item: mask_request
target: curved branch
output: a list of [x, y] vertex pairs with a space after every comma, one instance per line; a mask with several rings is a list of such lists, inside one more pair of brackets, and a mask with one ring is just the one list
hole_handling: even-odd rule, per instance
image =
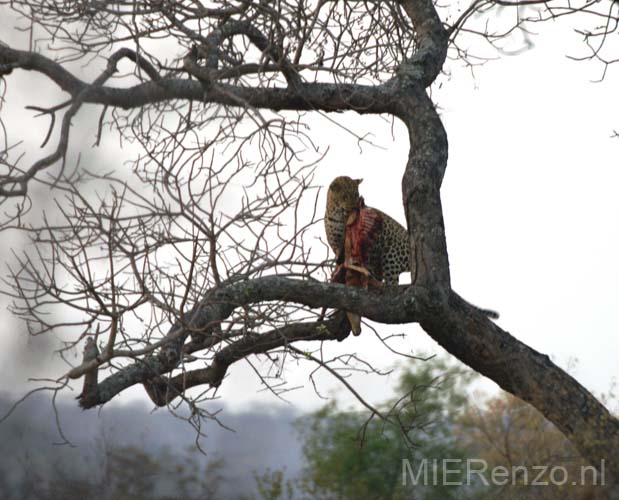
[[41, 54], [13, 49], [0, 44], [0, 65], [40, 72], [56, 83], [63, 90], [74, 96], [88, 88], [89, 90], [83, 102], [130, 109], [137, 108], [150, 104], [177, 99], [184, 99], [239, 107], [241, 103], [246, 103], [252, 107], [276, 110], [310, 110], [337, 111], [352, 110], [362, 114], [379, 114], [393, 111], [394, 98], [392, 85], [386, 84], [376, 86], [355, 84], [303, 83], [293, 88], [253, 88], [219, 83], [208, 90], [198, 81], [179, 78], [161, 78], [155, 81], [149, 81], [125, 88], [102, 86], [95, 88], [76, 77], [59, 64]]
[[548, 356], [538, 352], [515, 338], [495, 324], [478, 314], [472, 314], [469, 304], [452, 291], [446, 305], [437, 304], [432, 313], [419, 322], [426, 332], [451, 354], [475, 370], [497, 383], [501, 388], [531, 404], [560, 430], [575, 446], [583, 457], [598, 469], [605, 469], [609, 475], [606, 479], [607, 483], [614, 481], [619, 484], [619, 421], [591, 393], [572, 377], [552, 362]]
[[[187, 314], [185, 323], [179, 323], [170, 328], [167, 335], [169, 341], [155, 354], [144, 357], [132, 364], [119, 370], [98, 384], [97, 394], [89, 398], [85, 408], [106, 403], [116, 395], [135, 384], [145, 382], [175, 369], [180, 363], [185, 342], [190, 334], [207, 331], [211, 326], [228, 318], [237, 307], [267, 301], [282, 301], [298, 303], [314, 308], [330, 307], [355, 312], [363, 312], [363, 316], [384, 323], [396, 324], [418, 321], [419, 305], [417, 294], [423, 297], [424, 291], [411, 286], [400, 294], [397, 289], [386, 293], [374, 293], [359, 289], [349, 288], [339, 284], [296, 280], [275, 276], [270, 276], [221, 286], [209, 292], [200, 304]], [[211, 347], [225, 339], [211, 335], [204, 338], [205, 346]], [[297, 335], [307, 335], [306, 329], [299, 334], [295, 329]], [[327, 335], [332, 339], [338, 336]]]
[[289, 86], [296, 88], [302, 83], [301, 79], [297, 71], [286, 56], [283, 49], [279, 46], [268, 40], [265, 35], [248, 21], [229, 20], [217, 28], [204, 39], [206, 53], [207, 67], [211, 69], [217, 69], [219, 58], [218, 54], [220, 45], [226, 39], [238, 35], [245, 35], [261, 53], [265, 54], [274, 63], [280, 66], [283, 74]]
[[218, 387], [223, 380], [230, 365], [250, 355], [264, 353], [273, 349], [284, 347], [293, 342], [302, 341], [310, 341], [343, 340], [350, 334], [350, 326], [345, 313], [339, 312], [331, 320], [287, 325], [278, 329], [260, 334], [256, 333], [250, 333], [244, 336], [239, 340], [226, 346], [215, 354], [213, 362], [206, 368], [194, 370], [169, 378], [161, 376], [143, 383], [147, 393], [153, 402], [159, 406], [165, 406], [192, 387], [203, 385]]
[[446, 57], [448, 42], [448, 33], [444, 28], [431, 0], [399, 0], [415, 26], [417, 51], [403, 63], [398, 72], [401, 83], [400, 99], [396, 113], [408, 128], [410, 140], [409, 158], [402, 181], [403, 199], [411, 241], [411, 276], [414, 284], [438, 290], [442, 293], [445, 301], [450, 287], [450, 272], [440, 194], [440, 188], [446, 167], [448, 152], [447, 135], [433, 103], [424, 90], [438, 77]]
[[420, 323], [426, 332], [449, 352], [468, 365], [498, 383], [502, 388], [533, 405], [571, 440], [583, 456], [599, 469], [602, 460], [608, 461], [613, 479], [619, 483], [619, 421], [579, 383], [551, 362], [549, 358], [526, 346], [481, 315], [471, 313], [467, 304], [451, 290], [449, 264], [440, 196], [440, 188], [447, 164], [448, 146], [446, 133], [432, 102], [424, 90], [436, 78], [445, 60], [448, 34], [441, 24], [431, 0], [401, 0], [402, 4], [416, 28], [418, 51], [400, 69], [402, 88], [397, 114], [409, 129], [411, 147], [405, 173], [402, 180], [404, 202], [411, 241], [413, 283], [427, 288], [429, 301], [421, 305], [422, 314], [429, 314]]
[[449, 37], [448, 33], [444, 28], [442, 22], [437, 13], [432, 0], [398, 0], [410, 18], [415, 30], [415, 37], [417, 49], [413, 55], [404, 62], [399, 70], [399, 75], [421, 83], [424, 88], [430, 86], [439, 74], [446, 58]]
[[[124, 58], [130, 58], [152, 78], [157, 81], [160, 77], [153, 66], [131, 49], [123, 48], [115, 52], [108, 60], [107, 67], [92, 84], [81, 83], [79, 92], [70, 92], [73, 96], [70, 106], [63, 117], [59, 140], [55, 151], [49, 155], [36, 161], [29, 169], [19, 176], [6, 176], [0, 177], [0, 196], [9, 197], [26, 195], [28, 183], [38, 172], [65, 158], [69, 142], [69, 134], [72, 120], [81, 107], [83, 103], [87, 101], [89, 94], [102, 86], [117, 70], [117, 63]], [[61, 67], [50, 61], [42, 61], [34, 57], [42, 66], [54, 71], [59, 80], [65, 83], [72, 82], [72, 78], [65, 78], [62, 72], [57, 71]], [[29, 58], [20, 53], [12, 63], [27, 69], [23, 64], [27, 64]], [[0, 61], [4, 61], [6, 56], [1, 54], [8, 47], [0, 46]], [[71, 89], [76, 84], [73, 81]], [[27, 53], [33, 56], [37, 54]]]
[[[324, 322], [294, 324], [262, 334], [253, 333], [231, 342], [217, 353], [211, 366], [167, 379], [161, 376], [178, 367], [182, 355], [183, 345], [189, 334], [228, 317], [237, 306], [273, 300], [283, 300], [300, 303], [315, 308], [326, 306], [356, 312], [382, 323], [419, 322], [426, 332], [450, 353], [477, 371], [493, 380], [504, 389], [534, 406], [570, 439], [584, 457], [598, 468], [604, 459], [608, 471], [619, 478], [619, 421], [576, 380], [558, 367], [545, 355], [527, 346], [489, 320], [481, 310], [469, 304], [452, 291], [446, 303], [421, 288], [411, 286], [404, 292], [373, 293], [336, 284], [294, 280], [273, 276], [226, 285], [208, 294], [199, 306], [187, 315], [189, 319], [186, 325], [176, 325], [170, 330], [171, 342], [154, 355], [138, 360], [133, 364], [120, 369], [98, 384], [96, 393], [82, 399], [81, 404], [86, 408], [105, 403], [132, 385], [145, 382], [149, 394], [156, 404], [166, 404], [190, 387], [202, 384], [219, 386], [230, 364], [251, 354], [263, 353], [299, 340], [341, 340], [347, 336], [349, 327], [340, 314]], [[210, 347], [226, 339], [207, 339], [204, 345]]]

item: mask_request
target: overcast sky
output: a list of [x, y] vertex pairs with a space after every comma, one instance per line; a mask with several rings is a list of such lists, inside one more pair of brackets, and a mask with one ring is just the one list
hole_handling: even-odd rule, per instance
[[[589, 82], [600, 76], [600, 66], [572, 61], [564, 57], [581, 49], [577, 36], [561, 25], [540, 25], [533, 49], [517, 56], [505, 56], [477, 70], [473, 79], [468, 70], [451, 68], [451, 78], [433, 93], [449, 135], [450, 157], [442, 191], [453, 288], [470, 302], [500, 311], [499, 325], [523, 342], [548, 355], [564, 369], [574, 357], [580, 361], [571, 373], [589, 389], [597, 393], [608, 390], [612, 378], [618, 376], [619, 322], [616, 310], [619, 297], [619, 198], [618, 139], [610, 139], [613, 129], [619, 129], [619, 103], [616, 98], [617, 71], [611, 68], [602, 84]], [[338, 174], [365, 178], [360, 188], [367, 202], [404, 222], [400, 184], [409, 145], [403, 127], [396, 122], [392, 139], [390, 124], [378, 118], [347, 114], [334, 117], [361, 134], [372, 132], [380, 149], [365, 145], [360, 153], [355, 138], [321, 118], [312, 123], [313, 141], [331, 149], [317, 172], [317, 183], [326, 186]], [[0, 378], [4, 389], [24, 390], [21, 381], [33, 373], [55, 377], [59, 374], [46, 363], [51, 357], [44, 339], [28, 345], [17, 324], [9, 320], [5, 313], [0, 360]], [[228, 409], [243, 412], [258, 402], [281, 405], [268, 393], [263, 392], [248, 365], [235, 364], [219, 392]], [[355, 351], [378, 366], [391, 367], [399, 360], [379, 342], [368, 328], [360, 337], [326, 347], [334, 353]], [[303, 386], [286, 397], [297, 409], [308, 410], [325, 403], [314, 392], [307, 376], [313, 366], [290, 364], [285, 370], [291, 385]], [[415, 353], [442, 353], [442, 349], [415, 325], [391, 328], [407, 335], [398, 345], [403, 350]], [[398, 374], [388, 377], [353, 377], [352, 381], [371, 402], [382, 402]], [[325, 394], [336, 394], [347, 404], [353, 400], [326, 374], [322, 379]], [[6, 100], [23, 103], [23, 97], [32, 93], [32, 87], [11, 84]], [[33, 127], [33, 145], [41, 141], [39, 122], [19, 123], [19, 127]], [[123, 151], [104, 151], [110, 163], [122, 165]], [[37, 98], [43, 100], [51, 82], [36, 82]], [[21, 74], [16, 82], [28, 82], [34, 75]], [[125, 398], [144, 397], [135, 389]], [[487, 391], [497, 390], [493, 383], [482, 384]]]

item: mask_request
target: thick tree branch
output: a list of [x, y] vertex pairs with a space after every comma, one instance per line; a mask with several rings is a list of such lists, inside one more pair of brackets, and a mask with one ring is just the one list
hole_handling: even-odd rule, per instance
[[599, 470], [605, 460], [604, 469], [608, 472], [607, 483], [613, 481], [619, 485], [619, 421], [585, 388], [572, 377], [552, 362], [548, 356], [540, 353], [521, 342], [492, 322], [471, 310], [471, 306], [452, 291], [447, 304], [433, 310], [423, 308], [424, 318], [420, 324], [428, 334], [450, 353], [475, 370], [494, 381], [503, 389], [531, 404], [560, 430], [575, 446], [584, 458]]
[[410, 138], [410, 148], [408, 161], [402, 181], [403, 199], [409, 231], [411, 236], [412, 278], [414, 284], [434, 289], [440, 292], [439, 300], [446, 300], [450, 284], [449, 264], [440, 196], [440, 188], [447, 164], [448, 148], [446, 133], [434, 105], [425, 90], [437, 77], [445, 61], [449, 36], [444, 28], [431, 0], [402, 0], [401, 3], [412, 21], [416, 32], [417, 51], [403, 63], [398, 72], [401, 86], [397, 114], [407, 126]]
[[[98, 385], [97, 394], [88, 398], [84, 408], [105, 403], [124, 390], [133, 385], [145, 382], [175, 369], [180, 362], [185, 342], [189, 335], [201, 331], [208, 330], [211, 326], [228, 318], [236, 307], [268, 301], [282, 301], [301, 304], [314, 308], [330, 307], [355, 312], [363, 312], [363, 316], [384, 323], [408, 323], [418, 320], [418, 302], [417, 293], [424, 295], [424, 290], [411, 287], [401, 294], [396, 290], [384, 293], [373, 293], [360, 289], [349, 288], [339, 284], [296, 280], [272, 276], [225, 285], [209, 293], [197, 307], [186, 315], [186, 321], [182, 324], [175, 324], [168, 333], [169, 342], [156, 353], [141, 359], [109, 376]], [[210, 346], [227, 339], [217, 338]]]
[[373, 86], [354, 84], [303, 83], [291, 88], [272, 88], [248, 87], [218, 83], [207, 90], [199, 81], [177, 78], [163, 78], [138, 84], [127, 88], [119, 88], [106, 86], [94, 87], [76, 77], [59, 64], [41, 54], [13, 49], [9, 47], [0, 45], [0, 68], [17, 68], [40, 72], [52, 80], [64, 91], [75, 96], [88, 88], [89, 90], [83, 102], [130, 109], [156, 103], [177, 99], [192, 100], [238, 107], [245, 103], [251, 107], [277, 110], [311, 110], [334, 111], [353, 110], [362, 114], [378, 114], [393, 111], [393, 85], [379, 85]]
[[428, 287], [430, 301], [422, 305], [423, 314], [430, 313], [421, 323], [424, 330], [458, 359], [495, 381], [504, 389], [530, 403], [561, 430], [593, 465], [599, 468], [603, 459], [609, 462], [613, 481], [619, 481], [619, 421], [581, 385], [543, 355], [526, 346], [481, 315], [471, 313], [467, 304], [450, 290], [449, 264], [439, 190], [444, 176], [447, 160], [447, 137], [439, 116], [424, 89], [434, 81], [445, 61], [448, 36], [437, 15], [431, 0], [402, 0], [402, 4], [415, 26], [418, 50], [400, 69], [402, 96], [398, 114], [408, 126], [411, 147], [403, 182], [403, 195], [411, 241], [413, 261], [412, 278], [415, 285]]
[[256, 47], [271, 61], [279, 66], [289, 86], [296, 88], [301, 84], [301, 79], [297, 71], [286, 56], [282, 47], [268, 40], [261, 31], [256, 28], [248, 21], [238, 21], [230, 20], [218, 27], [204, 39], [205, 48], [208, 69], [214, 70], [218, 68], [220, 46], [225, 39], [238, 35], [246, 35]]
[[194, 370], [169, 378], [162, 376], [144, 383], [147, 393], [153, 402], [159, 406], [165, 406], [189, 388], [202, 385], [208, 385], [212, 387], [218, 387], [223, 380], [230, 365], [253, 354], [258, 354], [286, 346], [296, 341], [314, 341], [343, 340], [350, 334], [350, 326], [344, 312], [339, 312], [330, 320], [286, 325], [278, 329], [260, 334], [256, 333], [248, 333], [239, 340], [227, 345], [215, 354], [213, 361], [207, 368]]
[[444, 28], [442, 22], [437, 13], [432, 0], [398, 0], [412, 21], [415, 31], [415, 38], [418, 49], [404, 62], [399, 70], [400, 75], [420, 83], [424, 88], [430, 86], [439, 74], [446, 58], [448, 43], [448, 33]]
[[[52, 165], [65, 157], [69, 143], [69, 136], [72, 120], [92, 91], [99, 88], [117, 71], [117, 63], [124, 58], [128, 58], [132, 60], [148, 74], [152, 79], [156, 80], [160, 77], [153, 66], [132, 50], [125, 48], [117, 51], [108, 59], [107, 67], [97, 79], [91, 84], [83, 84], [80, 91], [72, 95], [71, 105], [63, 117], [60, 133], [60, 139], [55, 151], [49, 155], [36, 161], [29, 169], [22, 174], [17, 176], [11, 175], [0, 177], [0, 197], [24, 196], [27, 192], [28, 182], [40, 171]], [[43, 66], [58, 70], [57, 66], [48, 61], [44, 61]], [[21, 54], [13, 64], [19, 64], [20, 59], [29, 59]], [[7, 47], [0, 46], [0, 52]], [[71, 80], [62, 78], [62, 81]]]
[[[263, 353], [300, 340], [340, 340], [348, 334], [348, 326], [341, 313], [324, 322], [294, 324], [262, 334], [252, 333], [237, 340], [233, 340], [219, 351], [209, 367], [168, 378], [163, 376], [178, 366], [184, 342], [190, 333], [227, 317], [239, 306], [272, 300], [285, 300], [304, 304], [316, 308], [328, 306], [361, 313], [365, 316], [384, 323], [402, 323], [419, 322], [429, 335], [453, 355], [482, 374], [497, 382], [502, 388], [533, 405], [562, 431], [592, 464], [599, 468], [602, 458], [606, 461], [606, 469], [616, 477], [619, 473], [619, 421], [578, 382], [550, 361], [548, 357], [527, 346], [494, 324], [478, 309], [451, 291], [447, 303], [438, 302], [421, 288], [411, 287], [403, 293], [373, 293], [336, 284], [298, 281], [277, 277], [266, 277], [221, 287], [207, 296], [199, 307], [186, 316], [190, 319], [186, 325], [176, 325], [170, 330], [171, 342], [158, 353], [119, 370], [98, 384], [97, 392], [82, 399], [81, 404], [86, 408], [105, 403], [132, 385], [145, 382], [150, 396], [157, 405], [166, 404], [189, 388], [200, 384], [219, 385], [229, 365], [251, 354]], [[227, 339], [220, 338], [213, 342], [206, 342], [210, 347]]]

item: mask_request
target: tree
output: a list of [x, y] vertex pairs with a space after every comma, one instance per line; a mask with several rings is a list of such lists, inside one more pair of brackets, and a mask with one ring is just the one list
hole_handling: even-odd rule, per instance
[[[411, 363], [402, 372], [396, 390], [397, 397], [380, 405], [383, 412], [397, 414], [405, 433], [394, 432], [394, 427], [386, 427], [369, 412], [344, 411], [331, 401], [317, 412], [298, 419], [298, 430], [303, 438], [304, 468], [296, 481], [300, 492], [311, 498], [445, 499], [450, 498], [569, 499], [604, 498], [603, 479], [579, 455], [563, 434], [531, 406], [505, 392], [489, 397], [471, 391], [472, 372], [447, 364], [444, 360], [434, 359], [426, 363]], [[610, 393], [601, 396], [606, 403], [612, 403], [614, 396], [612, 387]], [[403, 458], [408, 459], [410, 468], [398, 467]], [[506, 470], [514, 480], [495, 473]], [[446, 471], [449, 484], [444, 484], [440, 479]], [[429, 464], [426, 475], [422, 465], [424, 460]], [[268, 476], [282, 480], [282, 473]], [[475, 462], [469, 469], [466, 465], [469, 460]], [[416, 444], [411, 448], [406, 443], [411, 440]]]
[[[222, 458], [211, 461], [206, 465], [200, 463], [196, 458], [196, 454], [189, 453], [180, 455], [165, 449], [158, 453], [147, 451], [139, 447], [114, 445], [102, 440], [100, 449], [96, 452], [96, 462], [87, 475], [76, 471], [75, 464], [61, 461], [47, 463], [51, 469], [48, 474], [43, 474], [34, 467], [29, 456], [23, 461], [23, 473], [15, 483], [1, 489], [4, 498], [53, 500], [58, 498], [75, 499], [89, 498], [96, 499], [151, 499], [200, 498], [208, 500], [220, 497], [218, 490], [228, 479], [224, 477], [225, 465]], [[12, 475], [2, 470], [2, 477]], [[39, 465], [46, 462], [38, 457]]]
[[272, 470], [269, 468], [261, 474], [254, 472], [254, 478], [256, 482], [256, 486], [260, 500], [291, 500], [294, 496], [294, 487], [291, 480], [284, 480], [285, 469], [280, 469]]
[[416, 365], [402, 371], [396, 391], [397, 397], [381, 405], [382, 412], [399, 420], [401, 427], [387, 426], [370, 412], [344, 411], [332, 402], [313, 414], [298, 420], [297, 425], [304, 442], [303, 452], [305, 465], [299, 481], [300, 490], [310, 498], [334, 498], [345, 499], [368, 498], [393, 499], [447, 499], [469, 497], [462, 487], [467, 482], [463, 471], [449, 474], [449, 481], [462, 485], [433, 484], [431, 470], [427, 484], [421, 478], [418, 485], [404, 484], [402, 478], [402, 460], [407, 459], [414, 468], [423, 463], [437, 464], [437, 478], [443, 476], [442, 459], [464, 460], [468, 453], [459, 443], [453, 430], [456, 418], [467, 407], [467, 387], [472, 374], [438, 360]]
[[468, 449], [471, 455], [485, 461], [490, 471], [501, 467], [513, 473], [515, 480], [499, 484], [490, 485], [491, 497], [499, 496], [506, 499], [535, 498], [551, 500], [557, 498], [580, 500], [600, 494], [602, 479], [594, 473], [574, 448], [556, 428], [532, 407], [508, 394], [503, 393], [485, 402], [483, 407], [471, 407], [460, 415], [454, 428], [456, 434], [460, 434], [459, 443]]
[[[154, 403], [163, 406], [180, 397], [193, 407], [196, 425], [210, 414], [197, 403], [213, 395], [232, 363], [261, 353], [272, 362], [271, 371], [257, 370], [264, 383], [277, 393], [272, 377], [289, 358], [310, 359], [334, 374], [351, 357], [325, 357], [294, 346], [299, 341], [345, 340], [350, 330], [341, 312], [326, 317], [322, 308], [351, 311], [379, 323], [417, 323], [451, 354], [543, 413], [593, 465], [607, 460], [609, 477], [619, 478], [619, 421], [587, 390], [542, 354], [523, 344], [473, 308], [452, 289], [440, 194], [447, 163], [447, 135], [428, 92], [450, 54], [472, 64], [466, 38], [480, 36], [498, 48], [514, 33], [528, 33], [529, 24], [576, 13], [595, 25], [584, 33], [589, 43], [614, 30], [615, 2], [606, 7], [593, 2], [555, 5], [543, 0], [518, 2], [476, 0], [460, 13], [427, 0], [371, 1], [247, 1], [48, 2], [27, 0], [2, 3], [7, 16], [17, 12], [16, 29], [28, 32], [28, 50], [4, 43], [0, 47], [0, 75], [9, 87], [18, 69], [30, 71], [33, 82], [52, 82], [70, 98], [60, 103], [29, 107], [50, 119], [48, 154], [38, 159], [22, 158], [16, 128], [6, 124], [0, 188], [5, 212], [4, 231], [19, 230], [36, 242], [17, 258], [5, 291], [15, 297], [13, 312], [26, 319], [32, 334], [63, 330], [68, 350], [89, 339], [84, 361], [57, 379], [52, 389], [63, 390], [73, 379], [86, 378], [80, 402], [84, 409], [102, 405], [134, 385], [143, 384]], [[395, 117], [407, 128], [411, 150], [402, 177], [402, 195], [414, 261], [412, 286], [375, 294], [327, 282], [324, 259], [316, 259], [305, 237], [317, 218], [310, 175], [320, 158], [306, 128], [305, 115], [346, 111]], [[95, 144], [103, 144], [107, 136], [138, 146], [131, 176], [82, 169], [70, 154], [71, 125], [81, 108], [100, 111]], [[51, 191], [55, 203], [45, 207], [43, 223], [31, 216], [34, 186]], [[64, 110], [58, 131], [55, 116]], [[596, 46], [591, 58], [603, 58]], [[610, 22], [596, 27], [600, 16]]]

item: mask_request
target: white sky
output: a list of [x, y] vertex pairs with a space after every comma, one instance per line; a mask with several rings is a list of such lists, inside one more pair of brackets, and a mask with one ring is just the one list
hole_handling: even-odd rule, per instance
[[[613, 129], [619, 129], [618, 77], [612, 68], [603, 83], [589, 83], [600, 75], [600, 66], [570, 61], [564, 55], [579, 48], [577, 37], [559, 26], [541, 25], [532, 50], [517, 56], [505, 57], [477, 70], [475, 81], [466, 70], [452, 70], [452, 78], [433, 94], [444, 119], [450, 141], [450, 157], [442, 192], [453, 288], [470, 302], [501, 312], [500, 326], [525, 343], [546, 354], [563, 368], [575, 357], [580, 361], [572, 374], [589, 389], [597, 393], [608, 390], [612, 378], [618, 376], [619, 320], [617, 314], [619, 294], [619, 209], [617, 156], [619, 139], [610, 139]], [[360, 188], [367, 201], [403, 222], [400, 182], [409, 147], [402, 126], [395, 124], [395, 142], [390, 138], [390, 125], [379, 119], [348, 114], [334, 116], [361, 134], [371, 131], [383, 149], [364, 146], [361, 155], [354, 138], [322, 119], [312, 127], [313, 141], [331, 150], [317, 172], [317, 183], [326, 186], [337, 174], [365, 178]], [[230, 409], [247, 410], [259, 400], [273, 402], [273, 395], [257, 392], [259, 387], [250, 368], [240, 364], [232, 368], [219, 393]], [[356, 352], [379, 366], [390, 367], [398, 360], [366, 328], [360, 337], [327, 346], [330, 352]], [[309, 365], [290, 364], [285, 371], [291, 383], [305, 387], [287, 396], [298, 408], [309, 409], [322, 404], [307, 379]], [[16, 359], [8, 345], [24, 344], [17, 328], [9, 328], [1, 335], [5, 348], [0, 349], [0, 380], [13, 385]], [[370, 402], [383, 401], [398, 373], [388, 378], [354, 376], [351, 381]], [[392, 330], [408, 334], [399, 347], [419, 353], [439, 353], [443, 351], [416, 326], [403, 326]], [[352, 400], [339, 389], [339, 383], [323, 376], [324, 394], [334, 391], [347, 402]], [[492, 382], [483, 387], [493, 391]], [[34, 143], [41, 139], [38, 131]]]

